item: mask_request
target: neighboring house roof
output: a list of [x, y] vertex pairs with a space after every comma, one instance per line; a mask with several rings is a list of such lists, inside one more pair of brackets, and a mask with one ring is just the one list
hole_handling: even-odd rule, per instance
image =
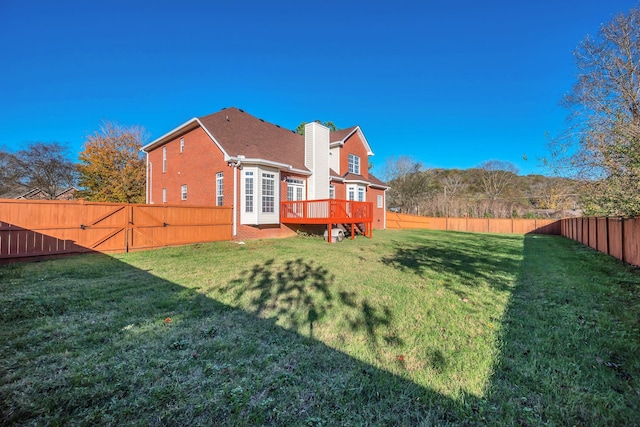
[[[48, 199], [49, 197], [47, 192], [38, 188], [34, 188], [18, 184], [10, 190], [0, 195], [0, 198], [5, 199], [25, 199], [34, 200]], [[60, 199], [62, 198], [67, 199], [72, 198], [77, 189], [73, 187], [69, 187], [56, 195], [55, 199]]]
[[36, 194], [42, 190], [35, 188], [31, 188], [20, 184], [15, 186], [7, 192], [0, 194], [0, 198], [7, 199], [21, 199], [32, 198]]

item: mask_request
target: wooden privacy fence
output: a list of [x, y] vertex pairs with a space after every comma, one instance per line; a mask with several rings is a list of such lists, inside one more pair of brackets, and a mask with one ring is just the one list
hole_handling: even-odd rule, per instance
[[491, 218], [459, 218], [437, 217], [425, 217], [391, 212], [387, 212], [386, 223], [386, 227], [390, 229], [414, 229], [418, 228], [427, 229], [470, 232], [517, 234], [545, 234], [560, 235], [560, 220], [554, 219], [513, 219]]
[[640, 218], [625, 219], [619, 218], [606, 218], [584, 217], [582, 218], [570, 218], [561, 220], [561, 234], [565, 237], [578, 241], [592, 248], [635, 266], [640, 266]]
[[46, 201], [0, 200], [0, 259], [17, 258], [83, 252], [125, 252], [210, 241], [231, 240], [232, 228], [232, 207], [204, 207], [165, 205], [143, 205], [73, 201]]

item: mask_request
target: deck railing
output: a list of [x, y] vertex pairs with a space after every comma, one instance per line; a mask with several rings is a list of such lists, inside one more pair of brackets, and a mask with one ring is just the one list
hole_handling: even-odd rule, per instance
[[317, 224], [360, 223], [371, 223], [373, 220], [373, 203], [369, 202], [364, 202], [333, 199], [324, 199], [320, 200], [290, 201], [282, 201], [280, 213], [282, 223]]

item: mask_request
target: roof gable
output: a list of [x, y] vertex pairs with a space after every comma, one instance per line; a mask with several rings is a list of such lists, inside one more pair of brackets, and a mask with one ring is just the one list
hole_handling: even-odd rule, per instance
[[368, 156], [373, 156], [374, 154], [371, 149], [369, 144], [364, 134], [359, 126], [355, 126], [345, 129], [339, 131], [331, 132], [330, 137], [330, 142], [331, 146], [339, 145], [343, 145], [352, 135], [357, 134], [360, 138], [363, 144]]
[[142, 147], [142, 151], [149, 152], [160, 147], [179, 135], [199, 127], [202, 128], [223, 153], [226, 159], [236, 159], [241, 155], [248, 160], [263, 161], [277, 163], [304, 171], [308, 170], [304, 164], [304, 137], [292, 131], [255, 117], [235, 107], [229, 107], [215, 113], [190, 120]]

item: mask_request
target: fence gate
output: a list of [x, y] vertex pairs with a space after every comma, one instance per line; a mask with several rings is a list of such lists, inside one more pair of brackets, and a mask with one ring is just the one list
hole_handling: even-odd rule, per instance
[[0, 200], [0, 259], [41, 256], [65, 253], [90, 252], [125, 252], [176, 245], [226, 240], [232, 240], [232, 207], [225, 207], [121, 204], [77, 201], [42, 201]]

